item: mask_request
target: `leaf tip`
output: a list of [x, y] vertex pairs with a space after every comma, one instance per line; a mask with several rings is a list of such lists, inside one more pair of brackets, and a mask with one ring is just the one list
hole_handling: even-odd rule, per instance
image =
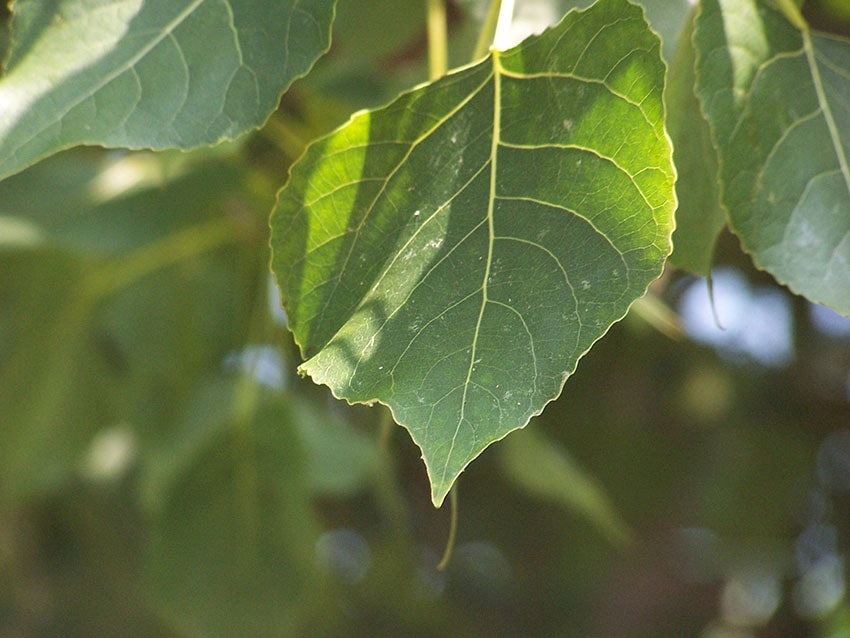
[[451, 479], [453, 480], [447, 483], [436, 484], [432, 482], [431, 495], [431, 499], [434, 507], [438, 509], [442, 507], [446, 497], [450, 491], [455, 479]]

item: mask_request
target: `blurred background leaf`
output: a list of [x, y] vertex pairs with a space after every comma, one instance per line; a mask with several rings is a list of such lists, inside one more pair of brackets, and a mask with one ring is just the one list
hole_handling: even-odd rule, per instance
[[507, 476], [532, 495], [550, 500], [563, 506], [569, 511], [585, 516], [614, 544], [621, 545], [630, 542], [632, 533], [610, 501], [603, 488], [593, 477], [580, 468], [566, 450], [548, 440], [535, 429], [526, 429], [506, 439], [500, 449], [502, 465]]
[[189, 402], [180, 431], [186, 431], [176, 465], [168, 468], [168, 481], [160, 481], [150, 524], [150, 540], [147, 551], [147, 590], [156, 610], [183, 634], [201, 636], [282, 636], [303, 633], [301, 614], [321, 602], [320, 573], [313, 567], [313, 549], [319, 531], [311, 511], [299, 438], [285, 401], [257, 397], [249, 414], [239, 414], [240, 393], [253, 392], [236, 381], [217, 379], [200, 388], [195, 401]]

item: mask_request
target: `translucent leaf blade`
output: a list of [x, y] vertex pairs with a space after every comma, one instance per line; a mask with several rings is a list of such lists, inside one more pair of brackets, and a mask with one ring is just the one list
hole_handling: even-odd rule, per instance
[[711, 0], [702, 4], [694, 39], [697, 52], [697, 91], [719, 152], [723, 201], [732, 227], [756, 263], [794, 291], [844, 313], [850, 313], [850, 191], [850, 170], [847, 159], [850, 135], [850, 41], [797, 29], [768, 3], [751, 0]]
[[293, 332], [307, 359], [302, 369], [348, 402], [385, 402], [422, 450], [436, 504], [440, 504], [457, 476], [486, 446], [524, 425], [558, 395], [578, 360], [659, 274], [670, 247], [674, 201], [671, 151], [663, 126], [663, 69], [657, 37], [647, 27], [641, 9], [622, 0], [603, 0], [586, 11], [570, 13], [557, 27], [480, 63], [405, 94], [388, 107], [356, 116], [349, 124], [309, 148], [281, 192], [272, 220], [273, 264]]
[[61, 0], [49, 4], [35, 0], [19, 0], [14, 4], [13, 41], [4, 77], [0, 81], [0, 178], [5, 177], [52, 153], [78, 144], [98, 144], [111, 147], [190, 148], [231, 139], [263, 124], [292, 80], [304, 74], [329, 45], [333, 0], [239, 0]]

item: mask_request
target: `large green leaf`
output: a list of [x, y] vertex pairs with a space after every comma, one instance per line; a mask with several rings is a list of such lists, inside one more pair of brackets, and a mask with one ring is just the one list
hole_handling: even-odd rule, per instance
[[663, 126], [663, 67], [657, 38], [648, 28], [641, 9], [623, 0], [603, 0], [585, 11], [569, 13], [559, 25], [506, 52], [494, 51], [486, 60], [402, 96], [385, 108], [356, 115], [347, 125], [311, 146], [294, 169], [273, 213], [273, 262], [292, 330], [306, 358], [302, 370], [349, 402], [385, 402], [423, 451], [435, 504], [440, 505], [457, 476], [488, 445], [523, 426], [559, 393], [578, 360], [659, 274], [670, 247], [674, 198], [670, 147]]
[[731, 226], [757, 264], [794, 290], [817, 302], [827, 304], [844, 313], [850, 313], [850, 170], [847, 158], [850, 136], [850, 41], [811, 32], [802, 24], [796, 27], [770, 3], [753, 0], [705, 0], [698, 18], [694, 38], [697, 55], [697, 91], [719, 152], [723, 202], [728, 211]]
[[67, 0], [19, 0], [14, 3], [13, 42], [4, 78], [0, 82], [0, 179], [58, 150], [81, 144], [137, 148], [194, 147], [233, 138], [250, 129], [260, 126], [276, 107], [282, 92], [328, 48], [334, 0]]

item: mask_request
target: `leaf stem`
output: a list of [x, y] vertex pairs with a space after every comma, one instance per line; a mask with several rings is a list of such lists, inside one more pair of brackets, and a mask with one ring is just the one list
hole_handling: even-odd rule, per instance
[[427, 11], [429, 77], [432, 82], [447, 73], [448, 67], [447, 22], [445, 0], [428, 0]]
[[502, 0], [492, 0], [486, 17], [481, 29], [477, 43], [473, 53], [471, 62], [474, 62], [486, 56], [492, 42], [496, 28], [497, 20], [499, 16]]
[[500, 7], [493, 44], [493, 48], [502, 51], [507, 49], [511, 46], [510, 34], [513, 17], [515, 0], [502, 0]]
[[395, 422], [388, 407], [380, 406], [381, 413], [378, 422], [378, 435], [377, 448], [379, 459], [379, 463], [375, 477], [375, 492], [377, 503], [384, 518], [401, 538], [406, 542], [411, 539], [411, 532], [409, 524], [410, 517], [407, 509], [405, 500], [396, 477], [395, 464], [390, 447], [390, 440]]
[[456, 537], [458, 518], [457, 481], [449, 494], [450, 504], [450, 513], [451, 517], [449, 535], [444, 553], [437, 567], [438, 570], [443, 570], [447, 567], [452, 555]]
[[777, 0], [779, 6], [786, 18], [796, 27], [802, 31], [808, 31], [809, 25], [803, 17], [798, 7], [793, 0]]

